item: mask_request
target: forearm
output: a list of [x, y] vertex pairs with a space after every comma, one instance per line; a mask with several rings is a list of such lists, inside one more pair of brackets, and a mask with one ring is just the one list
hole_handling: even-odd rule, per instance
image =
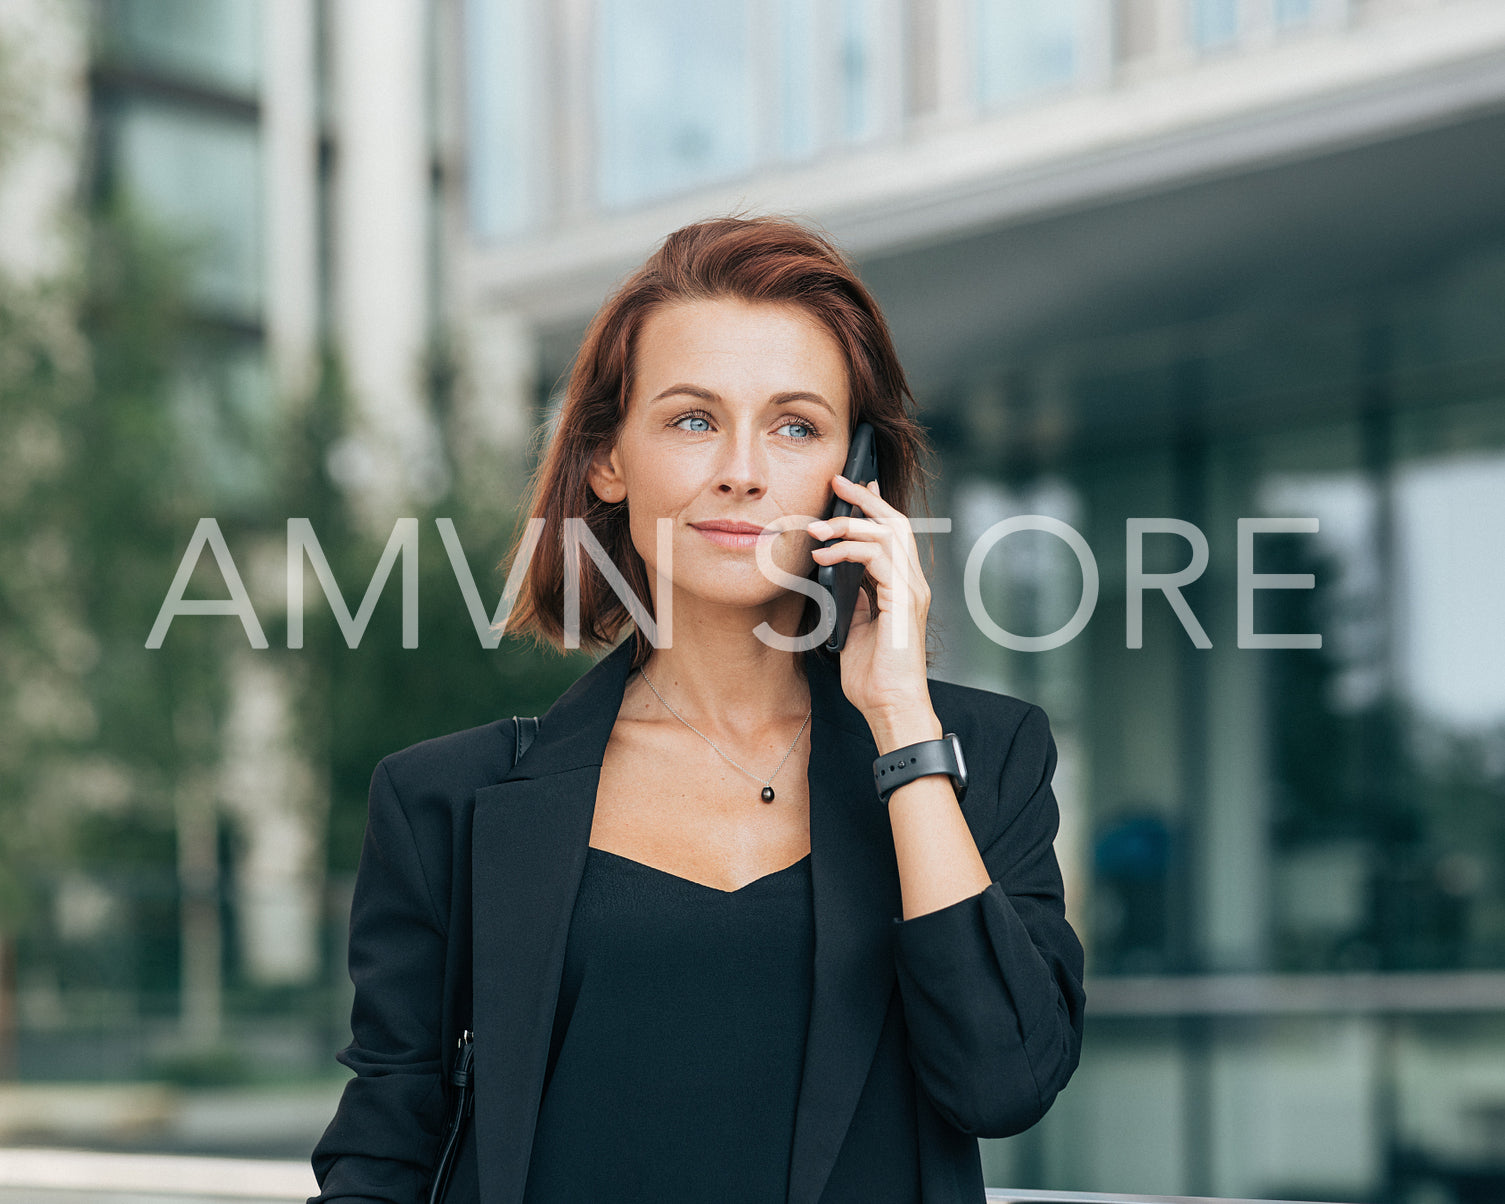
[[[982, 892], [992, 880], [966, 821], [949, 777], [930, 774], [900, 787], [889, 796], [888, 808], [901, 886], [903, 916], [905, 920], [937, 911]], [[942, 738], [944, 731], [927, 698], [869, 721], [880, 755], [920, 741]]]
[[[954, 1128], [980, 1136], [1008, 1136], [1035, 1123], [1070, 1077], [1079, 1056], [1083, 1000], [1081, 947], [1065, 918], [1061, 875], [1052, 849], [1059, 817], [1051, 786], [1056, 757], [1045, 716], [1035, 707], [1018, 714], [1015, 704], [980, 717], [982, 724], [963, 722], [957, 734], [977, 747], [965, 817], [946, 776], [926, 776], [893, 792], [891, 824], [901, 864], [910, 861], [910, 876], [902, 881], [906, 917], [895, 925], [896, 969], [910, 1037], [911, 1063], [931, 1100]], [[870, 723], [880, 748], [887, 751], [942, 734], [939, 722], [910, 706], [892, 711], [908, 718]], [[975, 855], [982, 868], [969, 880], [967, 865]], [[927, 891], [923, 902], [913, 890]]]

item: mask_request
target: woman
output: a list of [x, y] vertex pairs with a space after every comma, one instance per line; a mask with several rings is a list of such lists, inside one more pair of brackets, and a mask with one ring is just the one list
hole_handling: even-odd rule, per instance
[[[832, 245], [796, 222], [770, 218], [711, 220], [678, 230], [607, 302], [587, 332], [527, 513], [546, 520], [512, 624], [554, 644], [622, 642], [554, 703], [522, 761], [509, 770], [509, 721], [429, 741], [388, 757], [377, 767], [352, 918], [353, 1042], [339, 1057], [357, 1073], [313, 1158], [325, 1199], [422, 1200], [444, 1118], [443, 1072], [462, 1030], [475, 1030], [476, 1108], [451, 1198], [548, 1204], [584, 1201], [982, 1201], [978, 1137], [1015, 1134], [1040, 1118], [1077, 1065], [1083, 1016], [1082, 949], [1066, 921], [1055, 854], [1054, 748], [1042, 711], [1015, 699], [926, 678], [927, 588], [906, 512], [925, 448], [902, 371], [877, 305]], [[843, 652], [789, 650], [821, 617], [808, 596], [786, 583], [839, 560], [863, 564], [869, 604], [859, 605]], [[864, 488], [839, 475], [859, 421], [875, 428], [880, 479]], [[577, 517], [635, 598], [652, 603], [636, 625], [584, 536], [560, 538]], [[852, 517], [818, 523], [832, 494], [854, 505]]]

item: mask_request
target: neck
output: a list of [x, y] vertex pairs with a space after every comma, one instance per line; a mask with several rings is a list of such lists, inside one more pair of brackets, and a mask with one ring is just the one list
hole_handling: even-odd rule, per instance
[[[757, 623], [742, 611], [724, 621], [700, 614], [686, 623], [676, 614], [673, 646], [653, 650], [642, 668], [652, 687], [636, 682], [652, 698], [652, 688], [681, 715], [709, 735], [745, 739], [760, 732], [803, 721], [811, 706], [809, 691], [799, 655], [769, 647], [750, 632]], [[786, 625], [770, 621], [775, 630], [784, 631]]]

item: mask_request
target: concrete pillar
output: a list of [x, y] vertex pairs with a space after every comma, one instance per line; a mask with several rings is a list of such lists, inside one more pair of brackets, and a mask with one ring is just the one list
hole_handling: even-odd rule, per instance
[[507, 508], [515, 503], [520, 493], [529, 445], [534, 433], [534, 404], [538, 385], [537, 340], [530, 322], [522, 315], [507, 309], [476, 309], [468, 317], [464, 340], [465, 373], [455, 412], [454, 444], [458, 461], [457, 468], [467, 494], [483, 511]]
[[318, 239], [319, 235], [317, 77], [314, 0], [279, 0], [263, 8], [263, 56], [262, 129], [266, 264], [266, 327], [269, 365], [281, 402], [302, 400], [316, 385], [319, 321]]
[[227, 813], [235, 819], [241, 840], [234, 874], [242, 965], [250, 980], [266, 985], [307, 983], [319, 973], [320, 902], [323, 886], [323, 839], [327, 802], [298, 746], [297, 722], [288, 677], [260, 654], [242, 648], [229, 665], [230, 700], [223, 730], [224, 746], [219, 789]]
[[333, 58], [333, 124], [335, 132], [333, 251], [335, 342], [342, 356], [354, 404], [345, 480], [373, 534], [385, 534], [407, 499], [429, 500], [446, 485], [435, 432], [426, 412], [422, 371], [430, 333], [430, 163], [428, 125], [426, 6], [420, 0], [333, 0], [330, 11]]

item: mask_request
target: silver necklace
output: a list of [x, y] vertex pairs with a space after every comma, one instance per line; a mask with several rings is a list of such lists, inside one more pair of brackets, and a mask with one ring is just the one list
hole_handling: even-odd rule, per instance
[[681, 723], [703, 739], [725, 760], [746, 775], [761, 783], [761, 799], [765, 802], [773, 802], [776, 796], [771, 783], [792, 753], [810, 720], [813, 708], [807, 714], [794, 740], [769, 779], [761, 779], [731, 758], [713, 741], [687, 721], [661, 695], [640, 666], [639, 672], [645, 682], [659, 700]]

